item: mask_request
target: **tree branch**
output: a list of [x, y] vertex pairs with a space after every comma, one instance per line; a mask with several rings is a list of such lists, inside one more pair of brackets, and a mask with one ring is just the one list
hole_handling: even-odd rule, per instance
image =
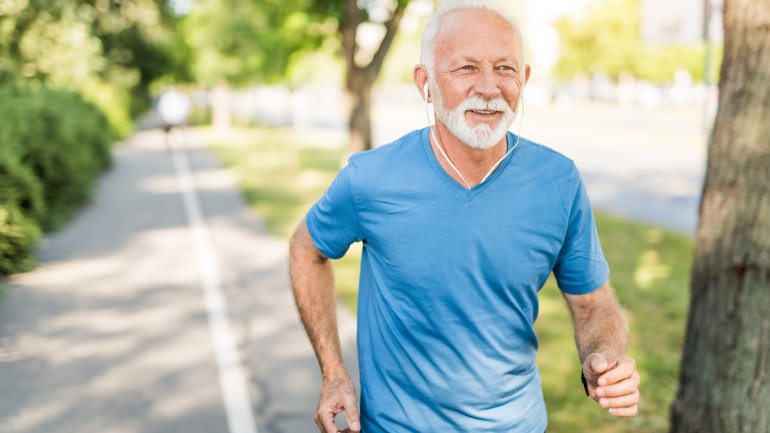
[[356, 43], [356, 33], [358, 26], [362, 20], [362, 14], [357, 4], [357, 0], [346, 0], [345, 12], [340, 26], [340, 30], [346, 66], [347, 88], [351, 88], [350, 80], [356, 69], [360, 67], [355, 63]]
[[375, 80], [383, 64], [387, 53], [394, 39], [409, 0], [397, 0], [397, 6], [389, 20], [385, 23], [386, 29], [386, 33], [377, 51], [369, 64], [365, 68], [366, 77], [371, 83]]

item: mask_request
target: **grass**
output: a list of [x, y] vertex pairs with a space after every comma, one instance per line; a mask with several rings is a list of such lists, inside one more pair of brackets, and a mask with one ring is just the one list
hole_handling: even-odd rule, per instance
[[629, 338], [629, 352], [637, 361], [642, 383], [643, 400], [640, 406], [640, 415], [632, 420], [617, 420], [597, 408], [594, 403], [579, 392], [580, 367], [572, 337], [571, 319], [561, 296], [552, 278], [541, 292], [541, 311], [535, 327], [542, 343], [538, 357], [549, 414], [549, 432], [668, 432], [669, 410], [678, 386], [679, 366], [689, 292], [690, 263], [692, 255], [692, 242], [688, 237], [597, 213], [597, 224], [604, 251], [612, 271], [611, 282], [628, 316], [631, 332]]
[[[215, 139], [212, 146], [224, 164], [234, 171], [247, 202], [255, 212], [260, 215], [272, 233], [288, 239], [315, 200], [321, 196], [339, 170], [344, 156], [340, 146], [328, 146], [329, 138], [323, 138], [320, 147], [315, 136], [303, 136], [288, 129], [253, 129], [239, 130], [225, 138]], [[354, 311], [356, 305], [360, 257], [362, 249], [360, 244], [354, 244], [344, 258], [335, 262], [335, 277], [339, 298]]]
[[[611, 282], [630, 320], [629, 353], [636, 358], [642, 379], [640, 415], [632, 420], [619, 420], [610, 416], [591, 400], [584, 396], [579, 378], [580, 367], [573, 341], [571, 319], [562, 297], [553, 280], [549, 280], [540, 295], [541, 303], [536, 329], [541, 343], [537, 361], [543, 382], [544, 392], [549, 411], [549, 433], [595, 432], [599, 433], [668, 432], [669, 409], [678, 386], [679, 366], [689, 292], [689, 279], [693, 240], [688, 237], [597, 213], [596, 218], [604, 251], [612, 269]], [[260, 214], [274, 234], [287, 238], [315, 200], [319, 198], [340, 167], [344, 151], [338, 146], [328, 146], [328, 139], [320, 139], [321, 143], [288, 130], [253, 129], [242, 131], [227, 139], [217, 141], [214, 146], [224, 162], [236, 173], [246, 198], [255, 211]], [[340, 298], [355, 312], [361, 247], [355, 244], [345, 258], [335, 262], [335, 274]]]

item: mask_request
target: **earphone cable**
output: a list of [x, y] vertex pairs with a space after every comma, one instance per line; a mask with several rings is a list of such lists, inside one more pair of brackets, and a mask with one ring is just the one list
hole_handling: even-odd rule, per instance
[[[431, 124], [430, 116], [428, 106], [432, 104], [427, 101], [427, 93], [426, 95], [426, 107], [425, 111], [427, 120], [430, 127], [430, 133], [437, 145], [437, 147], [442, 155], [451, 167], [458, 175], [469, 190], [472, 189], [469, 183], [447, 155], [436, 135], [434, 133], [434, 128]], [[495, 163], [481, 180], [478, 185], [484, 183], [499, 166], [506, 157], [508, 157], [519, 144], [520, 136], [523, 123], [523, 96], [520, 101], [521, 105], [520, 110], [516, 110], [518, 115], [520, 111], [520, 122], [518, 134], [516, 136], [516, 141], [512, 147]]]

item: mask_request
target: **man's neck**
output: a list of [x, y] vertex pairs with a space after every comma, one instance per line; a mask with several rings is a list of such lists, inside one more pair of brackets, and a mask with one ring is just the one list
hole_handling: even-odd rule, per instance
[[[497, 143], [488, 149], [476, 149], [459, 140], [439, 121], [433, 126], [434, 132], [431, 136], [431, 147], [436, 158], [445, 172], [462, 185], [472, 188], [479, 184], [493, 166], [507, 153], [507, 134]], [[441, 145], [446, 155], [460, 172], [462, 177], [468, 182], [468, 186], [451, 166], [437, 146]]]

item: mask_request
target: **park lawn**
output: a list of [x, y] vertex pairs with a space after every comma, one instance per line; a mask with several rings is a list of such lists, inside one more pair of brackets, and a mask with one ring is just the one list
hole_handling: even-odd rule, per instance
[[[598, 213], [596, 219], [604, 251], [612, 269], [611, 282], [628, 315], [631, 331], [628, 351], [636, 358], [642, 379], [640, 415], [632, 420], [614, 419], [584, 395], [580, 381], [580, 366], [573, 340], [571, 320], [562, 297], [552, 278], [541, 291], [539, 316], [535, 326], [540, 340], [537, 362], [541, 373], [545, 397], [549, 410], [549, 433], [595, 433], [668, 432], [669, 408], [678, 386], [679, 366], [687, 309], [692, 251], [692, 241], [689, 237]], [[265, 221], [270, 231], [287, 239], [313, 202], [319, 198], [338, 170], [343, 157], [341, 147], [314, 142], [311, 135], [303, 136], [289, 130], [257, 128], [239, 131], [227, 138], [214, 139], [213, 146], [223, 162], [235, 172], [248, 203]], [[335, 276], [340, 298], [352, 311], [356, 310], [358, 271], [361, 248], [357, 243], [342, 260], [335, 261]]]

